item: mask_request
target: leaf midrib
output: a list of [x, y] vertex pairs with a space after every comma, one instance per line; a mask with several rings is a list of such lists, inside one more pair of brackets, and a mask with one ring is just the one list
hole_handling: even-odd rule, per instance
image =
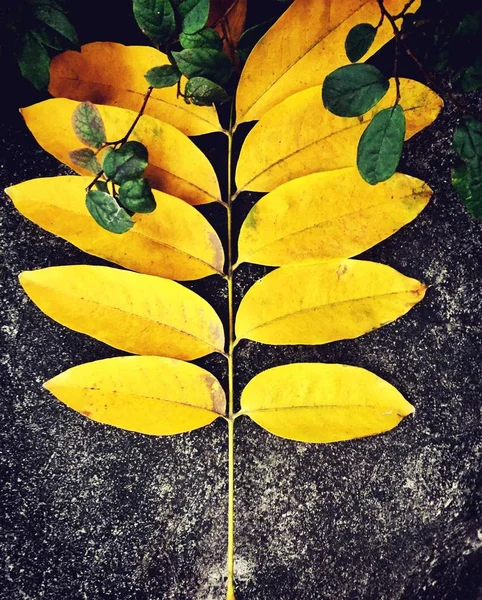
[[247, 335], [256, 330], [273, 324], [274, 323], [292, 316], [304, 313], [313, 312], [318, 310], [323, 307], [340, 305], [342, 304], [358, 302], [371, 299], [377, 297], [384, 297], [407, 293], [414, 293], [416, 290], [400, 290], [398, 291], [362, 297], [321, 304], [315, 306], [297, 310], [274, 318], [253, 327], [240, 337], [246, 339]]
[[[60, 293], [69, 298], [79, 299], [84, 302], [93, 304], [97, 306], [104, 307], [120, 313], [126, 315], [134, 316], [148, 323], [167, 328], [192, 338], [213, 349], [214, 352], [224, 353], [222, 349], [215, 346], [209, 342], [193, 334], [174, 326], [163, 323], [139, 314], [135, 312], [129, 312], [121, 308], [113, 306], [107, 303], [103, 304], [94, 300], [85, 298], [81, 296], [67, 293], [64, 289]], [[41, 283], [35, 282], [34, 285], [51, 291], [54, 289], [53, 288]], [[111, 345], [108, 341], [104, 343]]]
[[[130, 235], [137, 235], [146, 239], [154, 243], [180, 253], [191, 259], [199, 262], [223, 277], [223, 273], [211, 264], [196, 256], [191, 254], [188, 252], [177, 247], [152, 237], [138, 230], [136, 230], [134, 226], [130, 232]], [[73, 210], [67, 209], [52, 203], [47, 203], [47, 205], [59, 210], [63, 213], [76, 215], [82, 218], [88, 219], [89, 217], [82, 213]], [[104, 256], [97, 255], [102, 258], [104, 258]], [[35, 203], [41, 205], [38, 201]]]
[[[289, 159], [300, 152], [325, 141], [338, 134], [360, 126], [364, 123], [357, 122], [352, 126], [337, 130], [304, 146], [298, 148], [292, 152], [282, 157], [269, 165], [258, 173], [244, 184], [242, 188], [239, 189], [237, 193], [244, 191], [249, 191], [247, 186], [258, 179], [271, 169]], [[345, 169], [352, 168], [355, 166], [350, 164], [343, 167], [339, 167], [336, 169], [328, 169], [321, 172], [328, 172]], [[423, 105], [417, 105], [404, 110], [405, 113], [423, 108]], [[275, 189], [287, 181], [277, 185]]]
[[[112, 84], [84, 79], [71, 77], [62, 76], [58, 78], [66, 81], [79, 82], [86, 84], [86, 85], [99, 86], [116, 90], [122, 89], [122, 91], [134, 94], [144, 99], [145, 94], [136, 90], [133, 90], [129, 88], [120, 88]], [[175, 109], [178, 109], [185, 112], [194, 117], [212, 126], [213, 122], [196, 114], [192, 111], [182, 105], [174, 104], [163, 99], [153, 96], [151, 99], [167, 105]], [[217, 132], [222, 131], [221, 125], [215, 131]], [[109, 105], [113, 107], [118, 105]]]
[[302, 54], [298, 56], [294, 62], [290, 63], [268, 87], [261, 92], [245, 111], [242, 116], [245, 117], [267, 92], [283, 78], [287, 73], [322, 41], [332, 33], [342, 26], [347, 19], [352, 17], [357, 12], [367, 4], [370, 0], [367, 0], [362, 4], [352, 13], [345, 19], [327, 32], [323, 37], [317, 38], [313, 44], [305, 50]]
[[[333, 218], [318, 222], [298, 230], [293, 231], [272, 240], [241, 258], [244, 262], [249, 257], [262, 251], [266, 248], [281, 241], [300, 234], [306, 231], [317, 229], [341, 219], [362, 213], [377, 207], [385, 205], [383, 200], [374, 204], [372, 204], [355, 211], [343, 213]], [[402, 197], [403, 198], [410, 196], [423, 196], [425, 192], [416, 192], [418, 193], [409, 194]], [[327, 259], [328, 260], [345, 259], [351, 257], [345, 256], [340, 256], [338, 257], [334, 256]]]
[[115, 394], [137, 398], [143, 398], [157, 401], [164, 402], [196, 409], [202, 411], [208, 412], [220, 416], [224, 416], [219, 412], [215, 410], [202, 407], [187, 402], [183, 402], [166, 398], [137, 393], [124, 392], [117, 390], [105, 389], [98, 387], [91, 387], [79, 385], [63, 385], [59, 384], [60, 387], [67, 388], [78, 389], [111, 394]]

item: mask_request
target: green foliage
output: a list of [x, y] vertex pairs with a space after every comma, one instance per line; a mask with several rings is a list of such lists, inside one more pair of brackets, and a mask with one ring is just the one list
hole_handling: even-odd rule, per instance
[[223, 88], [217, 84], [204, 77], [194, 77], [188, 81], [185, 90], [185, 94], [186, 100], [196, 105], [203, 106], [211, 105], [215, 103], [221, 103], [226, 101], [229, 97]]
[[360, 173], [367, 182], [373, 185], [389, 179], [395, 172], [399, 163], [402, 152], [406, 126], [405, 117], [402, 107], [398, 104], [394, 107], [385, 109], [376, 114], [362, 135], [358, 146], [357, 159], [357, 165]]
[[194, 48], [190, 49], [185, 49], [179, 52], [173, 52], [172, 55], [180, 71], [188, 78], [199, 77], [203, 77], [215, 82], [221, 86], [225, 85], [230, 79], [232, 71], [232, 66], [228, 57], [220, 51], [209, 48]]
[[368, 23], [362, 23], [353, 27], [348, 34], [345, 43], [345, 49], [348, 59], [353, 63], [358, 61], [364, 56], [371, 46], [376, 36], [377, 28]]
[[327, 76], [323, 84], [322, 93], [323, 102], [326, 108], [338, 116], [349, 117], [359, 116], [371, 109], [386, 93], [389, 87], [388, 79], [376, 67], [366, 64], [354, 64], [338, 68]]
[[206, 24], [209, 14], [210, 3], [209, 0], [173, 0], [181, 19], [183, 33], [192, 34], [202, 29]]
[[128, 141], [116, 150], [110, 149], [106, 153], [103, 160], [103, 169], [107, 178], [113, 180], [116, 184], [120, 185], [129, 180], [140, 178], [143, 174], [148, 164], [148, 155], [147, 148], [141, 143], [134, 141]]
[[274, 23], [276, 19], [271, 19], [254, 26], [246, 30], [241, 36], [236, 51], [238, 56], [242, 61], [246, 61], [250, 53], [256, 44]]
[[73, 47], [79, 47], [79, 41], [75, 29], [59, 6], [41, 2], [34, 6], [33, 14], [35, 18], [44, 23], [48, 27], [61, 36], [66, 40], [71, 43]]
[[455, 131], [454, 136], [454, 148], [458, 155], [462, 161], [452, 171], [452, 182], [457, 192], [469, 211], [477, 218], [482, 219], [482, 122], [470, 116], [465, 116]]
[[81, 142], [90, 147], [98, 149], [106, 142], [106, 134], [102, 118], [97, 108], [90, 102], [83, 102], [78, 106], [74, 112], [72, 120], [74, 131]]
[[460, 80], [461, 84], [461, 87], [464, 92], [472, 92], [478, 90], [482, 88], [482, 56], [476, 59], [473, 65], [467, 68], [463, 73]]
[[6, 49], [11, 49], [23, 76], [38, 89], [42, 91], [48, 87], [50, 58], [57, 52], [78, 47], [77, 35], [67, 16], [66, 11], [62, 4], [54, 0], [18, 0], [14, 2], [8, 2], [0, 3], [0, 45]]
[[164, 66], [155, 67], [149, 70], [145, 75], [145, 77], [150, 86], [154, 88], [161, 88], [170, 87], [173, 85], [177, 84], [181, 77], [181, 73], [177, 67], [173, 65], [162, 65]]
[[124, 233], [130, 230], [134, 223], [132, 219], [126, 211], [118, 205], [114, 197], [104, 191], [96, 190], [92, 190], [87, 194], [86, 203], [87, 208], [94, 219], [101, 227], [113, 233], [120, 234]]
[[176, 32], [176, 20], [174, 10], [170, 0], [133, 0], [133, 9], [135, 18], [141, 31], [157, 45], [166, 44]]
[[22, 75], [34, 85], [38, 90], [42, 90], [48, 87], [49, 81], [49, 74], [50, 58], [46, 49], [33, 33], [28, 32], [24, 35], [19, 53], [17, 59]]
[[121, 185], [119, 189], [119, 201], [122, 206], [132, 212], [145, 213], [149, 213], [155, 210], [156, 204], [148, 179], [140, 178], [138, 179], [128, 180]]
[[69, 153], [70, 158], [74, 164], [80, 167], [88, 170], [96, 175], [101, 172], [101, 167], [98, 161], [95, 153], [92, 149], [88, 148], [82, 148], [73, 151]]
[[213, 29], [207, 28], [192, 34], [181, 33], [179, 39], [181, 45], [184, 49], [203, 48], [209, 48], [220, 51], [222, 50], [223, 44], [218, 32]]

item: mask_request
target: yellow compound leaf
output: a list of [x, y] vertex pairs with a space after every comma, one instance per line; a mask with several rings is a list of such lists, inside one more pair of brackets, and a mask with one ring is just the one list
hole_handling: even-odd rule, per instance
[[18, 210], [26, 217], [49, 232], [67, 240], [84, 251], [96, 256], [106, 259], [138, 272], [179, 280], [194, 280], [214, 274], [222, 274], [224, 254], [220, 240], [215, 231], [205, 218], [195, 209], [182, 200], [154, 190], [157, 207], [152, 214], [137, 214], [133, 217], [135, 224], [133, 228], [123, 235], [114, 234], [100, 227], [92, 218], [85, 205], [86, 187], [92, 178], [72, 176], [32, 179], [11, 187], [6, 190]]
[[262, 198], [251, 210], [242, 226], [239, 239], [239, 263], [246, 262], [275, 266], [307, 263], [336, 258], [348, 258], [359, 254], [395, 233], [399, 228], [413, 220], [427, 204], [431, 195], [431, 189], [419, 179], [398, 173], [385, 182], [372, 187], [362, 179], [357, 169], [353, 168], [308, 175], [284, 184]]
[[33, 302], [48, 316], [71, 329], [91, 336], [116, 348], [136, 354], [157, 355], [186, 360], [192, 360], [214, 352], [224, 353], [224, 333], [222, 323], [213, 308], [200, 296], [176, 282], [148, 275], [134, 273], [107, 267], [78, 265], [76, 266], [52, 267], [35, 271], [25, 272], [20, 275], [20, 283]]
[[[55, 57], [51, 62], [49, 91], [54, 97], [65, 98], [127, 108], [137, 112], [141, 106], [148, 87], [144, 74], [153, 67], [170, 64], [166, 55], [153, 48], [145, 46], [127, 46], [111, 42], [95, 42], [81, 46], [81, 52], [67, 51]], [[221, 130], [215, 107], [201, 107], [185, 104], [183, 97], [177, 97], [177, 86], [167, 88], [154, 90], [147, 104], [145, 113], [177, 128], [187, 135], [199, 135]]]
[[346, 259], [328, 261], [317, 264], [280, 267], [255, 283], [241, 301], [236, 320], [236, 335], [238, 339], [245, 338], [268, 344], [322, 344], [343, 339], [352, 339], [391, 322], [406, 313], [424, 297], [426, 287], [416, 280], [406, 277], [390, 267], [372, 262]]
[[[344, 46], [345, 38], [352, 27], [359, 23], [369, 23], [376, 26], [380, 18], [380, 11], [377, 0], [297, 0], [292, 4], [255, 47], [250, 55], [242, 73], [236, 97], [237, 123], [260, 119], [266, 112], [293, 94], [313, 86], [320, 86], [326, 76], [332, 71], [348, 62]], [[393, 31], [386, 18], [378, 31], [374, 42], [364, 58], [371, 56], [393, 37]], [[390, 13], [395, 14], [405, 7], [406, 0], [385, 0], [384, 5]], [[421, 3], [417, 1], [409, 9], [413, 12]]]
[[[189, 138], [172, 126], [149, 116], [142, 116], [128, 141], [138, 141], [147, 147], [149, 155], [149, 165], [145, 173], [154, 188], [182, 199], [193, 205], [205, 204], [218, 200], [220, 196], [219, 185], [213, 168], [206, 157]], [[81, 175], [89, 175], [88, 171], [72, 163], [69, 153], [81, 146], [72, 126], [72, 115], [79, 102], [66, 99], [51, 99], [21, 110], [27, 125], [39, 144], [49, 153]], [[136, 113], [126, 109], [108, 106], [97, 106], [104, 123], [108, 142], [122, 139], [136, 118]]]
[[361, 368], [339, 364], [298, 363], [276, 367], [263, 372], [252, 379], [244, 389], [241, 400], [242, 411], [238, 414], [246, 414], [259, 425], [270, 432], [281, 437], [304, 442], [327, 443], [375, 435], [392, 429], [406, 416], [415, 410], [392, 385], [374, 374]]
[[[358, 142], [363, 131], [376, 113], [392, 105], [395, 100], [395, 86], [392, 80], [389, 91], [376, 107], [359, 118], [343, 118], [330, 113], [322, 104], [320, 87], [311, 88], [290, 97], [264, 116], [248, 135], [242, 148], [237, 168], [236, 181], [239, 191], [247, 190], [267, 192], [292, 179], [316, 172], [333, 170], [355, 166]], [[434, 121], [443, 104], [439, 96], [422, 84], [413, 80], [401, 79], [401, 102], [406, 118], [406, 140]]]
[[139, 357], [119, 357], [88, 363], [69, 369], [45, 383], [44, 387], [69, 407], [95, 421], [131, 431], [152, 435], [170, 435], [189, 431], [208, 425], [225, 412], [225, 394], [217, 379], [207, 371], [195, 365], [178, 360], [162, 357], [143, 356]]

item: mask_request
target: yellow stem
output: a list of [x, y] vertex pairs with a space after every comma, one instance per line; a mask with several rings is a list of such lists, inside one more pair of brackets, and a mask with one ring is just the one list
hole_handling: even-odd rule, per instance
[[233, 284], [233, 246], [232, 223], [232, 162], [233, 120], [233, 111], [232, 111], [228, 136], [228, 180], [227, 184], [228, 190], [227, 208], [228, 262], [227, 270], [229, 338], [228, 355], [227, 359], [228, 365], [228, 539], [227, 574], [228, 578], [227, 585], [227, 600], [235, 600], [234, 591], [234, 307]]

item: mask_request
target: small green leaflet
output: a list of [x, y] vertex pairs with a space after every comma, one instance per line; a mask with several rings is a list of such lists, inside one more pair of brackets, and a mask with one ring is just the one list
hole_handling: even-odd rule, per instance
[[277, 19], [273, 18], [250, 28], [243, 32], [237, 45], [236, 52], [242, 61], [246, 61], [250, 53], [259, 40], [260, 40]]
[[182, 22], [182, 32], [188, 34], [196, 33], [204, 27], [207, 21], [209, 14], [210, 4], [210, 0], [174, 0], [174, 3], [181, 18]]
[[176, 22], [174, 10], [170, 0], [133, 0], [133, 7], [134, 15], [138, 25], [142, 32], [156, 44], [165, 44], [173, 37], [176, 32]]
[[129, 180], [138, 178], [142, 176], [148, 164], [148, 153], [147, 149], [143, 144], [133, 141], [127, 142], [117, 150], [110, 149], [105, 155], [103, 161], [103, 169], [105, 174], [108, 179], [112, 179], [116, 184], [120, 185]]
[[184, 49], [201, 48], [210, 48], [221, 51], [223, 46], [222, 41], [218, 33], [213, 29], [207, 28], [192, 34], [181, 33], [179, 39], [181, 44]]
[[405, 135], [406, 123], [404, 111], [398, 103], [395, 107], [385, 109], [376, 114], [362, 135], [358, 144], [357, 161], [358, 169], [364, 180], [373, 185], [387, 180], [395, 173], [401, 157]]
[[52, 6], [45, 4], [40, 4], [34, 7], [33, 15], [37, 19], [62, 36], [71, 43], [73, 47], [77, 48], [79, 44], [78, 38], [75, 29], [69, 21], [65, 14], [60, 10]]
[[96, 222], [105, 229], [113, 233], [120, 234], [124, 233], [131, 229], [134, 223], [128, 213], [118, 205], [114, 198], [110, 194], [97, 190], [92, 190], [87, 194], [86, 203], [87, 209]]
[[72, 120], [74, 131], [80, 141], [86, 145], [98, 149], [106, 142], [106, 134], [102, 118], [96, 106], [89, 102], [83, 102], [77, 106], [73, 113]]
[[376, 67], [366, 64], [354, 64], [340, 67], [328, 75], [324, 81], [322, 91], [322, 99], [325, 107], [331, 112], [338, 116], [349, 117], [360, 116], [375, 106], [386, 93], [389, 87], [389, 81]]
[[164, 66], [154, 67], [146, 72], [145, 77], [150, 86], [157, 89], [160, 88], [170, 87], [176, 84], [181, 79], [181, 74], [178, 68], [172, 65], [162, 65]]
[[39, 90], [43, 90], [47, 88], [49, 84], [50, 74], [49, 76], [50, 59], [48, 54], [44, 47], [32, 33], [28, 32], [23, 38], [21, 48], [17, 58], [18, 63], [23, 77], [29, 81]]
[[73, 151], [69, 153], [70, 158], [73, 163], [78, 166], [88, 170], [96, 175], [101, 171], [101, 167], [93, 150], [89, 148], [82, 148]]
[[140, 213], [149, 213], [155, 210], [156, 204], [150, 185], [147, 179], [135, 179], [124, 182], [119, 189], [119, 200], [120, 204], [130, 211]]
[[374, 26], [368, 23], [360, 23], [352, 28], [348, 34], [345, 43], [345, 49], [348, 59], [353, 63], [358, 61], [364, 56], [371, 46], [376, 36], [377, 30]]
[[206, 106], [226, 101], [229, 97], [223, 88], [217, 84], [203, 77], [194, 77], [187, 82], [185, 89], [185, 97], [187, 101], [199, 106]]
[[225, 54], [217, 50], [206, 48], [195, 48], [191, 49], [185, 49], [179, 52], [173, 52], [172, 55], [178, 67], [183, 74], [190, 79], [196, 77], [204, 77], [222, 86], [226, 84], [231, 77], [232, 67], [230, 60]]

